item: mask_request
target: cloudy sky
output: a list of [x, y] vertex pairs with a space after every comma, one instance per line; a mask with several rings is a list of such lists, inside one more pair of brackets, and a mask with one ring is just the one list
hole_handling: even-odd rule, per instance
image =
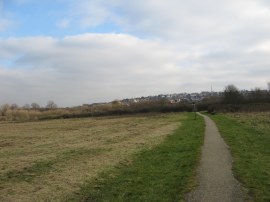
[[0, 104], [9, 103], [16, 103], [20, 105], [36, 102], [44, 106], [48, 100], [53, 100], [60, 106], [73, 106], [85, 103], [102, 102], [118, 99], [172, 93], [209, 91], [212, 85], [214, 91], [222, 91], [227, 84], [234, 84], [241, 89], [249, 89], [257, 87], [265, 89], [267, 83], [270, 79], [270, 5], [269, 0], [135, 0], [0, 0]]

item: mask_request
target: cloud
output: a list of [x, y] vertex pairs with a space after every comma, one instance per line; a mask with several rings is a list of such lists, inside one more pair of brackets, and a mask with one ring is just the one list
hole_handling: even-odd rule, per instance
[[[170, 48], [157, 41], [145, 41], [129, 35], [103, 34], [86, 34], [84, 35], [72, 36], [59, 39], [44, 37], [22, 38], [12, 38], [0, 41], [0, 57], [5, 60], [14, 61], [8, 67], [0, 63], [0, 85], [5, 86], [0, 93], [5, 95], [6, 102], [16, 102], [20, 103], [37, 101], [44, 104], [47, 100], [52, 99], [61, 105], [65, 106], [102, 101], [108, 101], [121, 97], [145, 95], [165, 91], [166, 85], [158, 83], [165, 82], [167, 77], [179, 72], [176, 64], [179, 59]], [[35, 44], [35, 46], [29, 46], [29, 44]], [[19, 96], [23, 92], [24, 96]]]
[[60, 0], [56, 2], [64, 2], [70, 9], [68, 14], [60, 16], [61, 20], [57, 23], [60, 28], [76, 29], [80, 27], [93, 31], [97, 26], [116, 25], [126, 33], [120, 34], [109, 33], [105, 34], [89, 33], [56, 38], [52, 37], [39, 37], [9, 38], [0, 40], [0, 86], [6, 86], [0, 89], [0, 94], [4, 96], [4, 102], [15, 102], [22, 104], [33, 102], [44, 104], [49, 100], [53, 100], [59, 105], [68, 106], [86, 103], [108, 101], [119, 98], [142, 96], [164, 93], [187, 92], [209, 90], [212, 83], [214, 90], [223, 90], [225, 85], [232, 83], [241, 88], [265, 87], [270, 75], [269, 63], [270, 51], [269, 47], [270, 35], [270, 3], [265, 0], [216, 1], [212, 0], [199, 1], [169, 0], [128, 1], [118, 0], [80, 0], [76, 1], [68, 0]]
[[[61, 106], [71, 106], [86, 103], [109, 101], [118, 98], [134, 97], [165, 93], [172, 93], [176, 92], [208, 90], [212, 83], [217, 90], [221, 90], [227, 83], [234, 83], [242, 87], [250, 87], [264, 85], [270, 72], [268, 68], [270, 64], [267, 54], [263, 56], [257, 52], [247, 53], [213, 52], [205, 53], [190, 51], [178, 51], [171, 45], [167, 44], [160, 40], [144, 40], [127, 34], [84, 34], [82, 35], [70, 36], [60, 39], [49, 37], [10, 38], [0, 40], [0, 57], [2, 61], [7, 60], [11, 62], [7, 65], [0, 62], [0, 86], [4, 86], [0, 91], [4, 102], [23, 104], [35, 102], [45, 105], [48, 100], [53, 100]], [[255, 78], [251, 73], [255, 68], [258, 73]]]
[[258, 43], [248, 49], [247, 48], [247, 52], [253, 53], [254, 52], [259, 52], [266, 53], [270, 54], [270, 40], [266, 41], [264, 41], [260, 43]]
[[1, 18], [3, 19], [0, 18], [0, 32], [6, 31], [8, 29], [13, 26], [13, 22], [10, 20], [5, 19]]
[[177, 44], [178, 48], [182, 50], [196, 50], [207, 51], [210, 49], [221, 49], [225, 50], [234, 49], [243, 49], [248, 44], [252, 43], [256, 44], [261, 40], [269, 40], [270, 28], [268, 25], [270, 20], [270, 5], [268, 1], [262, 0], [217, 1], [213, 0], [198, 1], [170, 0], [166, 1], [160, 0], [150, 0], [146, 1], [140, 0], [134, 1], [112, 0], [95, 0], [91, 1], [83, 0], [78, 0], [76, 3], [72, 2], [70, 11], [75, 22], [84, 27], [95, 27], [109, 23], [117, 25], [120, 29], [129, 34], [146, 38], [158, 38], [170, 43]]
[[[227, 1], [216, 1], [212, 0], [200, 1], [189, 1], [169, 0], [170, 1], [153, 0], [146, 1], [139, 0], [118, 4], [118, 10], [121, 10], [119, 17], [123, 27], [129, 31], [143, 34], [149, 37], [154, 36], [162, 38], [169, 41], [178, 42], [179, 46], [186, 48], [191, 46], [196, 46], [196, 44], [203, 45], [207, 48], [210, 46], [218, 46], [225, 49], [228, 45], [242, 45], [242, 43], [257, 36], [265, 31], [269, 34], [270, 28], [267, 24], [270, 19], [270, 9], [258, 1], [253, 0]], [[241, 40], [242, 36], [246, 41]]]

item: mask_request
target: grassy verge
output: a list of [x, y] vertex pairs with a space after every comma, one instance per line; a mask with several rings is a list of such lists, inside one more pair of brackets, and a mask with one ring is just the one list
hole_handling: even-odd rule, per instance
[[80, 191], [76, 193], [70, 198], [67, 200], [78, 201], [156, 201], [181, 201], [183, 198], [185, 193], [190, 190], [193, 180], [194, 172], [197, 164], [201, 146], [203, 142], [204, 124], [203, 119], [200, 117], [195, 121], [192, 114], [188, 114], [185, 119], [181, 120], [182, 125], [170, 135], [166, 138], [164, 142], [150, 150], [145, 150], [140, 152], [134, 156], [132, 163], [123, 165], [119, 164], [118, 168], [112, 171], [104, 173], [94, 182], [88, 182], [83, 185]]
[[250, 194], [254, 199], [255, 201], [266, 202], [270, 201], [270, 139], [270, 134], [269, 115], [264, 117], [258, 115], [254, 116], [250, 114], [238, 114], [237, 116], [227, 115], [215, 115], [210, 117], [216, 122], [221, 133], [225, 140], [229, 145], [231, 149], [234, 160], [234, 165], [233, 169], [236, 176], [249, 190]]

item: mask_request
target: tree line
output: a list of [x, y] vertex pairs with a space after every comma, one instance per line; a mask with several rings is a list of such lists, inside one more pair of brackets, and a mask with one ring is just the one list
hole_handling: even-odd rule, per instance
[[208, 111], [212, 113], [216, 111], [229, 112], [234, 112], [241, 111], [245, 112], [250, 111], [266, 111], [270, 110], [270, 82], [268, 82], [267, 85], [268, 89], [267, 90], [263, 90], [259, 88], [255, 88], [248, 91], [246, 90], [239, 90], [235, 85], [231, 84], [226, 86], [224, 90], [219, 97], [211, 97], [207, 99], [200, 103], [199, 102], [200, 107], [206, 109], [206, 107]]
[[[184, 101], [174, 104], [168, 102], [168, 100], [162, 98], [154, 101], [147, 101], [136, 103], [126, 104], [116, 101], [109, 103], [85, 105], [69, 108], [59, 108], [54, 101], [50, 100], [45, 107], [41, 107], [38, 103], [27, 104], [20, 108], [17, 104], [5, 104], [0, 107], [0, 121], [30, 121], [50, 119], [69, 118], [74, 118], [98, 116], [117, 115], [144, 113], [155, 113], [160, 112], [164, 113], [169, 112], [192, 111], [193, 107], [193, 101]], [[211, 96], [195, 103], [199, 111], [206, 110], [211, 113], [219, 112], [220, 111], [225, 112], [248, 111], [263, 111], [270, 110], [270, 82], [268, 82], [268, 90], [262, 90], [259, 88], [255, 88], [248, 91], [242, 91], [232, 84], [226, 86], [223, 92], [218, 95]]]

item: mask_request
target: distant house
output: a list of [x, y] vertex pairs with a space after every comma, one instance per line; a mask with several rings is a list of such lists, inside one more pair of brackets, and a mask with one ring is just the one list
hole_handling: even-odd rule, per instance
[[169, 101], [171, 104], [175, 104], [181, 102], [181, 99], [171, 99], [173, 100], [169, 100]]

